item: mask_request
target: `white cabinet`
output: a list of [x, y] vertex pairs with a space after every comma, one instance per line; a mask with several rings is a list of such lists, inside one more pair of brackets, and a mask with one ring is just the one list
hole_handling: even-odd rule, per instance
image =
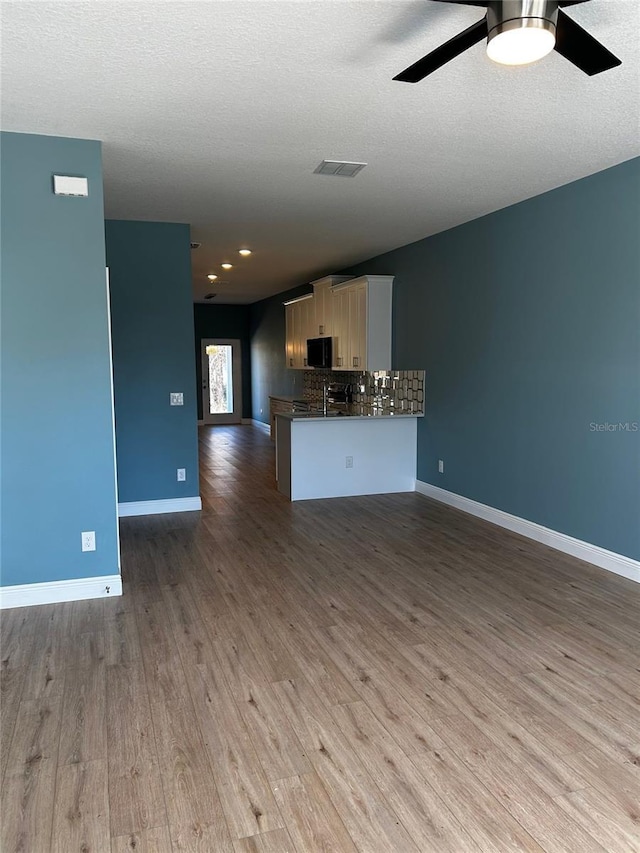
[[314, 336], [315, 320], [315, 310], [314, 298], [309, 298], [299, 303], [300, 323], [298, 338], [298, 342], [299, 352], [297, 360], [297, 367], [307, 368], [307, 339]]
[[333, 336], [333, 309], [332, 288], [344, 282], [349, 280], [349, 276], [329, 276], [312, 282], [314, 293], [315, 315], [315, 321], [313, 329], [313, 334], [309, 337], [329, 337]]
[[296, 303], [290, 303], [285, 305], [285, 347], [286, 367], [294, 368], [295, 353], [296, 327]]
[[362, 369], [365, 362], [366, 338], [365, 326], [366, 320], [364, 314], [366, 310], [366, 291], [363, 285], [356, 287], [346, 287], [338, 289], [333, 292], [333, 368], [343, 370]]
[[286, 324], [285, 351], [286, 367], [304, 370], [307, 366], [307, 339], [332, 336], [332, 287], [350, 279], [346, 276], [329, 276], [312, 282], [313, 294], [303, 296], [285, 303], [285, 320]]
[[333, 367], [337, 369], [344, 369], [348, 363], [349, 351], [348, 339], [349, 331], [349, 292], [345, 290], [340, 290], [332, 292], [332, 357]]
[[392, 294], [393, 276], [363, 276], [337, 286], [332, 289], [333, 313], [333, 368], [343, 370], [387, 370], [391, 368], [391, 352]]
[[300, 369], [306, 368], [307, 348], [307, 338], [310, 337], [309, 332], [315, 324], [315, 313], [312, 294], [285, 303], [285, 349], [286, 367]]
[[314, 289], [315, 320], [312, 337], [327, 337], [332, 335], [332, 312], [331, 289], [330, 285]]
[[393, 276], [364, 276], [354, 279], [337, 276], [330, 276], [313, 282], [313, 293], [285, 303], [286, 331], [285, 354], [287, 368], [306, 369], [307, 338], [332, 337], [333, 369], [359, 371], [387, 370], [391, 368], [391, 321]]
[[367, 286], [363, 283], [348, 289], [349, 303], [349, 322], [348, 331], [349, 349], [346, 363], [347, 369], [367, 369]]

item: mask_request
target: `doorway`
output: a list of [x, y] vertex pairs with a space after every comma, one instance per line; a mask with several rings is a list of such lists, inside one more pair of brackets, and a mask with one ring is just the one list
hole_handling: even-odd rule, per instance
[[237, 339], [204, 339], [201, 341], [202, 367], [203, 420], [205, 424], [230, 424], [241, 423], [242, 413], [241, 354], [241, 342]]

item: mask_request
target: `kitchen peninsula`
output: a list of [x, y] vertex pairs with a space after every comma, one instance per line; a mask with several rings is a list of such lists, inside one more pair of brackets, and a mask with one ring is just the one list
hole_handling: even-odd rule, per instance
[[[270, 397], [270, 417], [276, 441], [276, 476], [278, 490], [292, 501], [310, 499], [414, 491], [417, 455], [417, 418], [424, 414], [424, 371], [389, 370], [392, 360], [392, 294], [394, 277], [387, 275], [365, 275], [355, 278], [331, 276], [312, 282], [312, 292], [285, 302], [285, 356], [287, 369], [304, 371], [301, 399]], [[309, 411], [299, 411], [308, 404]]]
[[278, 491], [293, 501], [310, 499], [412, 491], [415, 487], [417, 452], [417, 419], [423, 416], [422, 412], [394, 412], [370, 406], [357, 406], [344, 413], [277, 413], [276, 418], [276, 474]]

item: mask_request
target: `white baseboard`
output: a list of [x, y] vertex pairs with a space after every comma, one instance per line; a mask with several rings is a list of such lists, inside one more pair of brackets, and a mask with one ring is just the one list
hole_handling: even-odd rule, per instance
[[118, 503], [118, 517], [125, 517], [191, 511], [197, 511], [202, 509], [202, 502], [199, 496], [191, 497], [144, 501]]
[[251, 423], [256, 427], [262, 430], [270, 433], [270, 423], [264, 423], [261, 421], [255, 419], [251, 419]]
[[416, 480], [416, 491], [424, 495], [522, 535], [631, 580], [640, 583], [640, 562], [619, 554], [529, 521], [419, 480]]
[[112, 575], [38, 583], [7, 586], [0, 588], [0, 609], [4, 609], [105, 597], [122, 596], [122, 580], [119, 574]]
[[[253, 423], [253, 420], [250, 418], [241, 418], [240, 424], [245, 425], [249, 425]], [[197, 424], [199, 426], [204, 426], [206, 422], [202, 419], [198, 419]]]

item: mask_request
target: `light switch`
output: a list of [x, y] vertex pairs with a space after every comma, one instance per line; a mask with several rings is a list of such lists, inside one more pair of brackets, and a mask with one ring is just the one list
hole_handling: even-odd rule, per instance
[[59, 195], [84, 197], [88, 196], [88, 179], [85, 177], [74, 177], [70, 176], [54, 175], [53, 180], [54, 194]]
[[183, 406], [183, 392], [170, 392], [170, 406]]

